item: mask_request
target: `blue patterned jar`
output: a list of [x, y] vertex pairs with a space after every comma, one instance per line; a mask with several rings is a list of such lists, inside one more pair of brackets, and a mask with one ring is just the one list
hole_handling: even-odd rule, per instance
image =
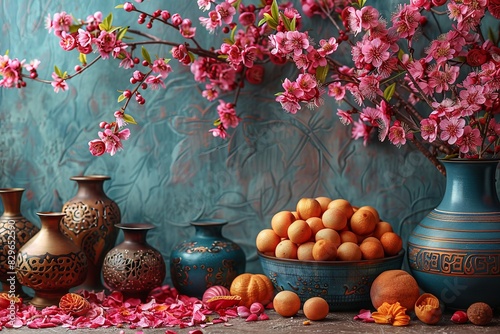
[[442, 160], [447, 172], [445, 192], [441, 203], [424, 218], [413, 231], [408, 240], [408, 257], [410, 269], [421, 289], [435, 295], [450, 309], [465, 309], [475, 302], [485, 302], [494, 308], [500, 305], [500, 205], [495, 184], [495, 178], [498, 160], [456, 160]]
[[206, 289], [212, 286], [219, 285], [229, 288], [235, 277], [245, 272], [246, 262], [245, 254], [238, 244], [222, 236], [222, 227], [228, 223], [225, 221], [212, 219], [210, 220], [199, 220], [190, 224], [195, 227], [195, 234], [192, 238], [185, 240], [174, 246], [170, 256], [170, 269], [172, 282], [174, 286], [180, 294], [201, 298]]

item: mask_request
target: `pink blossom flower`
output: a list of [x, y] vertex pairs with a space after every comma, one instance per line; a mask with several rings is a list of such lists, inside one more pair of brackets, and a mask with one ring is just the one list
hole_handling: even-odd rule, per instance
[[372, 127], [369, 126], [362, 121], [358, 120], [359, 121], [353, 122], [353, 126], [351, 135], [353, 139], [356, 139], [363, 138], [363, 145], [366, 146], [367, 144]]
[[390, 58], [390, 54], [388, 51], [390, 44], [383, 42], [379, 37], [369, 41], [366, 39], [361, 49], [365, 62], [371, 64], [376, 67], [380, 67], [384, 61]]
[[197, 4], [199, 8], [200, 9], [204, 11], [210, 10], [211, 6], [211, 5], [213, 2], [213, 0], [197, 0]]
[[395, 124], [389, 128], [389, 139], [392, 144], [399, 147], [399, 146], [407, 144], [406, 143], [406, 132], [403, 126], [395, 122]]
[[345, 93], [346, 91], [341, 82], [334, 82], [329, 85], [328, 86], [328, 95], [333, 97], [336, 99], [334, 100], [341, 101], [345, 97]]
[[423, 139], [429, 142], [432, 142], [436, 140], [437, 136], [437, 130], [438, 130], [436, 121], [432, 119], [427, 118], [420, 121], [420, 128], [421, 134]]
[[66, 81], [54, 72], [52, 74], [53, 81], [51, 83], [54, 89], [54, 92], [58, 93], [60, 90], [64, 91], [68, 89], [69, 87]]
[[192, 23], [191, 20], [185, 18], [179, 26], [179, 30], [181, 34], [184, 38], [190, 39], [195, 37], [196, 29], [195, 27], [192, 27]]
[[80, 28], [79, 30], [78, 28], [78, 35], [77, 39], [80, 46], [85, 47], [89, 46], [91, 44], [92, 40], [92, 35], [87, 31]]
[[214, 137], [221, 137], [219, 138], [224, 139], [227, 137], [227, 133], [223, 127], [222, 125], [218, 127], [213, 129], [210, 129], [209, 132], [211, 132]]
[[164, 58], [158, 58], [160, 59], [155, 59], [152, 65], [152, 71], [160, 74], [163, 79], [167, 78], [170, 72], [171, 74], [172, 70], [172, 69], [168, 62], [169, 61]]
[[76, 47], [76, 41], [73, 35], [69, 34], [64, 31], [62, 32], [61, 33], [61, 38], [59, 44], [62, 49], [66, 51], [70, 51]]
[[93, 43], [94, 42], [98, 48], [98, 50], [100, 54], [103, 59], [107, 59], [109, 57], [109, 53], [114, 49], [116, 41], [116, 37], [114, 33], [109, 33], [106, 31], [101, 31], [98, 37], [94, 39]]
[[342, 124], [347, 125], [353, 123], [353, 119], [350, 113], [340, 109], [337, 109], [337, 114]]
[[156, 75], [158, 76], [149, 75], [145, 80], [146, 83], [151, 86], [151, 89], [156, 90], [158, 90], [160, 87], [165, 88], [166, 88], [166, 86], [161, 75]]
[[222, 23], [220, 14], [216, 11], [214, 10], [209, 12], [208, 18], [202, 17], [199, 18], [201, 25], [207, 29], [210, 33], [214, 33], [216, 28], [220, 26], [221, 26]]
[[285, 46], [286, 44], [286, 49], [293, 53], [294, 55], [298, 55], [302, 53], [305, 48], [306, 50], [309, 46], [309, 41], [308, 36], [306, 33], [302, 33], [298, 31], [287, 31], [286, 34], [286, 39]]
[[124, 129], [114, 133], [111, 129], [106, 129], [102, 132], [97, 132], [101, 140], [105, 145], [105, 149], [106, 153], [109, 153], [112, 157], [118, 151], [123, 149], [122, 141], [128, 139], [130, 135], [130, 129]]
[[380, 89], [380, 83], [377, 77], [372, 75], [368, 75], [360, 78], [359, 89], [360, 94], [365, 98], [369, 99], [373, 99], [378, 95], [382, 95], [382, 91]]
[[234, 105], [231, 103], [227, 103], [223, 100], [219, 100], [219, 105], [217, 108], [218, 114], [223, 126], [227, 129], [231, 127], [234, 128], [238, 126], [240, 119], [236, 114], [236, 110], [234, 109]]
[[465, 120], [462, 118], [454, 117], [449, 118], [451, 119], [443, 119], [439, 124], [441, 131], [440, 139], [447, 142], [451, 145], [455, 144], [458, 138], [462, 136], [464, 132]]
[[472, 126], [466, 125], [463, 130], [463, 135], [458, 139], [456, 143], [459, 147], [460, 153], [477, 153], [477, 148], [481, 146], [482, 140], [479, 129], [477, 128], [472, 129]]
[[236, 10], [230, 3], [226, 2], [222, 2], [222, 3], [216, 6], [215, 9], [219, 14], [220, 18], [220, 20], [226, 24], [230, 24], [231, 23], [236, 12]]
[[105, 144], [102, 140], [98, 139], [94, 139], [88, 143], [90, 153], [95, 156], [100, 156], [106, 152], [106, 148]]
[[400, 5], [399, 11], [392, 16], [393, 27], [391, 30], [395, 33], [398, 38], [408, 38], [414, 35], [422, 17], [417, 6], [409, 5], [405, 4], [401, 7]]

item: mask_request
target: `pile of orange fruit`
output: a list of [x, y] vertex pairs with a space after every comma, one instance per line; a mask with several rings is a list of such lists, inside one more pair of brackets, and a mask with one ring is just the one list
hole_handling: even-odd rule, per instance
[[326, 261], [353, 261], [378, 259], [398, 254], [402, 248], [402, 239], [393, 229], [390, 223], [381, 220], [378, 212], [373, 206], [354, 206], [348, 201], [344, 199], [331, 199], [327, 197], [318, 197], [314, 198], [301, 198], [297, 203], [295, 211], [280, 211], [271, 218], [271, 227], [260, 231], [256, 238], [256, 247], [263, 254], [279, 258], [305, 260]]

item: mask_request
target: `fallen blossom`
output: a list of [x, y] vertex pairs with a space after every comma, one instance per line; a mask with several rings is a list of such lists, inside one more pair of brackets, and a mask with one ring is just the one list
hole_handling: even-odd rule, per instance
[[[105, 328], [110, 327], [135, 329], [175, 327], [183, 328], [198, 326], [203, 327], [214, 324], [221, 323], [226, 324], [229, 319], [238, 317], [236, 306], [225, 309], [213, 310], [208, 308], [206, 304], [196, 298], [178, 294], [177, 290], [166, 285], [153, 290], [144, 303], [137, 299], [131, 298], [127, 299], [119, 292], [115, 291], [107, 295], [103, 292], [91, 292], [83, 290], [74, 293], [84, 298], [89, 304], [89, 310], [83, 315], [72, 314], [67, 310], [54, 305], [40, 310], [32, 305], [26, 304], [19, 305], [14, 322], [11, 318], [8, 309], [0, 310], [0, 328], [19, 328], [26, 327], [36, 329], [42, 328], [59, 327], [70, 329]], [[165, 334], [175, 334], [176, 332], [169, 329]], [[202, 333], [197, 328], [191, 333]]]
[[353, 320], [358, 320], [367, 323], [374, 323], [375, 321], [371, 316], [371, 311], [369, 310], [361, 309], [359, 314], [355, 316], [354, 316]]
[[245, 320], [245, 322], [250, 322], [259, 320], [258, 319], [258, 318], [257, 314], [253, 314], [253, 313], [249, 315]]

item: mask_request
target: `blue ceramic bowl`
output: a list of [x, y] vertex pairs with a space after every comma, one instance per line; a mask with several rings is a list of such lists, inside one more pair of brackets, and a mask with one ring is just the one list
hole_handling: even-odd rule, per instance
[[316, 296], [324, 298], [328, 302], [331, 311], [358, 311], [363, 308], [368, 309], [373, 308], [370, 298], [370, 288], [372, 283], [379, 274], [387, 270], [401, 269], [404, 253], [403, 249], [398, 255], [375, 260], [349, 261], [304, 261], [289, 259], [282, 259], [258, 253], [264, 274], [269, 277], [278, 291], [287, 290], [297, 293], [303, 303], [308, 299]]

